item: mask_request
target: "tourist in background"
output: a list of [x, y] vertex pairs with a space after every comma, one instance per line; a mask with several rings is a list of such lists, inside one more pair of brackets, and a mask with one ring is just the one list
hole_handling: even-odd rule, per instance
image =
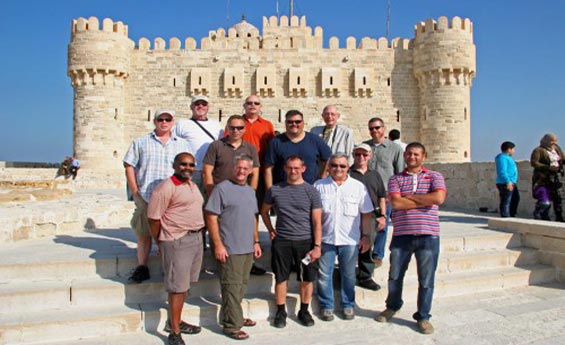
[[388, 139], [394, 143], [395, 143], [402, 147], [403, 151], [405, 151], [407, 144], [401, 141], [400, 138], [400, 131], [396, 129], [392, 129], [390, 132], [389, 130]]
[[501, 217], [515, 217], [520, 199], [519, 191], [517, 187], [518, 175], [517, 165], [512, 157], [515, 151], [515, 144], [508, 141], [506, 141], [501, 144], [501, 153], [495, 157], [496, 173], [496, 185], [499, 192], [500, 200], [499, 209]]
[[534, 169], [532, 180], [532, 188], [534, 197], [537, 201], [534, 213], [534, 219], [550, 220], [549, 213], [551, 203], [553, 203], [553, 208], [555, 215], [555, 220], [559, 222], [563, 222], [561, 188], [562, 190], [562, 184], [559, 177], [563, 175], [563, 152], [557, 144], [558, 139], [556, 135], [552, 133], [546, 133], [540, 141], [540, 146], [534, 149], [531, 155], [530, 161], [531, 165]]

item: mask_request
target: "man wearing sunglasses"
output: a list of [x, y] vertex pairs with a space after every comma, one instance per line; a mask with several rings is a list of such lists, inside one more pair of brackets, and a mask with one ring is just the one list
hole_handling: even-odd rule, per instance
[[[404, 168], [403, 150], [401, 146], [393, 142], [386, 138], [386, 127], [384, 121], [378, 117], [374, 117], [369, 120], [368, 127], [371, 139], [364, 142], [370, 146], [372, 150], [372, 157], [369, 162], [369, 169], [378, 171], [386, 187], [391, 176], [402, 172]], [[372, 254], [372, 258], [377, 267], [381, 265], [384, 257], [388, 226], [392, 210], [389, 203], [387, 203], [386, 211], [386, 224], [382, 234], [376, 237]]]
[[129, 282], [138, 283], [150, 279], [149, 269], [147, 265], [152, 243], [147, 215], [147, 206], [154, 188], [163, 180], [172, 175], [174, 157], [180, 152], [189, 151], [188, 143], [175, 135], [172, 130], [175, 123], [174, 118], [175, 112], [171, 110], [157, 110], [154, 115], [154, 131], [134, 140], [123, 159], [128, 186], [131, 190], [136, 207], [130, 224], [137, 236], [137, 255], [138, 265], [129, 278]]
[[304, 125], [303, 114], [297, 110], [289, 110], [285, 115], [285, 132], [275, 137], [270, 143], [265, 158], [265, 184], [267, 191], [274, 184], [282, 182], [286, 180], [286, 174], [284, 170], [284, 165], [287, 158], [296, 155], [302, 157], [306, 169], [303, 175], [304, 180], [312, 185], [319, 178], [328, 175], [324, 168], [319, 171], [318, 165], [325, 167], [325, 163], [331, 155], [331, 151], [328, 145], [319, 137], [313, 134], [304, 131]]
[[339, 153], [331, 156], [328, 166], [330, 176], [317, 181], [314, 186], [320, 193], [322, 201], [322, 255], [319, 260], [318, 299], [321, 311], [320, 312], [322, 321], [330, 321], [334, 319], [334, 302], [333, 275], [336, 256], [338, 260], [341, 283], [341, 303], [344, 319], [349, 320], [354, 319], [355, 293], [355, 285], [356, 277], [355, 270], [359, 252], [364, 253], [370, 249], [371, 217], [374, 207], [366, 188], [362, 183], [348, 176], [348, 155]]
[[197, 184], [204, 197], [207, 196], [202, 175], [203, 163], [203, 159], [209, 146], [213, 141], [217, 140], [223, 136], [223, 130], [219, 122], [214, 119], [208, 118], [208, 114], [210, 105], [207, 97], [203, 95], [197, 95], [192, 98], [190, 106], [192, 114], [191, 119], [180, 119], [174, 128], [175, 134], [186, 140], [189, 144], [190, 148], [189, 152], [194, 154], [196, 161], [196, 169], [192, 178], [193, 182]]
[[198, 188], [191, 180], [192, 174], [195, 169], [195, 160], [192, 154], [184, 151], [175, 156], [173, 165], [174, 173], [172, 177], [166, 179], [157, 186], [152, 194], [148, 205], [147, 212], [152, 237], [159, 244], [164, 275], [164, 283], [168, 296], [169, 316], [165, 328], [169, 333], [168, 341], [169, 345], [178, 345], [185, 344], [180, 333], [195, 334], [201, 331], [200, 326], [191, 325], [181, 320], [183, 306], [190, 284], [198, 281], [203, 255], [202, 237], [200, 233], [204, 225], [202, 210], [203, 204], [203, 198]]
[[[374, 211], [371, 218], [374, 219], [376, 231], [376, 236], [387, 236], [382, 230], [384, 229], [386, 217], [383, 213], [386, 208], [386, 189], [378, 171], [369, 169], [368, 163], [372, 156], [371, 147], [364, 143], [355, 147], [353, 151], [354, 163], [349, 172], [351, 177], [363, 183], [366, 187], [374, 207]], [[372, 279], [375, 265], [371, 257], [371, 251], [363, 253], [359, 253], [358, 260], [357, 285], [363, 288], [375, 291], [382, 287]]]
[[253, 160], [252, 169], [250, 173], [249, 185], [255, 190], [257, 189], [259, 170], [259, 157], [257, 151], [253, 145], [243, 140], [243, 137], [246, 130], [244, 119], [241, 115], [233, 115], [228, 118], [226, 129], [227, 129], [227, 136], [213, 142], [208, 148], [203, 160], [203, 177], [207, 195], [210, 196], [215, 186], [231, 177], [233, 172], [234, 162], [234, 157], [244, 155], [252, 157]]

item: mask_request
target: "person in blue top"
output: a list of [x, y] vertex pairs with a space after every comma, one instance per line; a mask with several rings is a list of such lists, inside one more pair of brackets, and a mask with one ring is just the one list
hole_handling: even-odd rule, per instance
[[501, 153], [495, 157], [496, 171], [497, 175], [496, 180], [496, 184], [499, 191], [500, 199], [500, 204], [499, 208], [501, 217], [515, 217], [520, 199], [519, 191], [517, 187], [518, 175], [517, 165], [512, 157], [515, 151], [515, 144], [508, 141], [506, 141], [501, 144]]

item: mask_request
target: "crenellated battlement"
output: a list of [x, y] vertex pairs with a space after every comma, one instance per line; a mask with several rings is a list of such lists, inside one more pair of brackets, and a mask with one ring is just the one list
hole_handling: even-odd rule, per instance
[[437, 21], [433, 19], [429, 19], [424, 22], [420, 22], [414, 26], [414, 35], [416, 39], [423, 38], [433, 33], [443, 33], [447, 31], [465, 33], [472, 35], [473, 33], [473, 25], [470, 19], [467, 18], [463, 19], [457, 16], [453, 17], [450, 21], [446, 16], [440, 16]]
[[76, 33], [101, 31], [107, 33], [114, 33], [122, 35], [126, 37], [128, 36], [128, 26], [121, 21], [115, 22], [112, 19], [108, 18], [103, 19], [101, 29], [98, 18], [94, 17], [89, 17], [88, 19], [81, 17], [77, 19], [73, 19], [71, 23], [71, 32], [73, 37]]
[[262, 27], [258, 28], [244, 19], [228, 28], [214, 28], [202, 37], [165, 37], [158, 35], [131, 40], [128, 36], [128, 25], [111, 19], [79, 18], [72, 20], [67, 73], [75, 90], [75, 156], [91, 168], [105, 170], [111, 165], [117, 170], [123, 169], [121, 160], [131, 140], [149, 130], [154, 109], [162, 107], [176, 109], [180, 117], [189, 116], [188, 105], [192, 96], [202, 94], [210, 97], [212, 105], [210, 116], [225, 121], [226, 114], [240, 113], [245, 95], [256, 94], [264, 99], [264, 116], [274, 123], [276, 130], [284, 129], [283, 114], [289, 109], [296, 108], [303, 111], [307, 128], [320, 124], [319, 114], [326, 104], [336, 104], [342, 112], [342, 121], [352, 128], [356, 142], [366, 138], [366, 122], [369, 116], [383, 117], [389, 127], [401, 130], [404, 141], [422, 141], [430, 150], [434, 161], [458, 162], [470, 159], [470, 90], [475, 73], [475, 46], [473, 42], [473, 26], [469, 19], [440, 17], [416, 24], [414, 38], [357, 37], [349, 36], [324, 38], [324, 28], [307, 26], [306, 17], [262, 17]]

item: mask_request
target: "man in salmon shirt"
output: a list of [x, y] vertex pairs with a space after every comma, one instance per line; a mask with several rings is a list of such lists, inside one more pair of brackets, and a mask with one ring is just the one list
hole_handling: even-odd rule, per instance
[[189, 324], [180, 320], [184, 303], [190, 284], [198, 281], [203, 255], [203, 251], [201, 230], [204, 226], [203, 211], [203, 197], [197, 185], [191, 180], [196, 166], [194, 156], [186, 151], [176, 155], [173, 165], [175, 175], [166, 179], [156, 187], [151, 196], [148, 207], [147, 214], [149, 220], [151, 235], [158, 244], [160, 249], [164, 274], [164, 285], [168, 293], [169, 317], [165, 330], [169, 331], [168, 344], [185, 345], [180, 333], [194, 334], [200, 332], [200, 327]]

